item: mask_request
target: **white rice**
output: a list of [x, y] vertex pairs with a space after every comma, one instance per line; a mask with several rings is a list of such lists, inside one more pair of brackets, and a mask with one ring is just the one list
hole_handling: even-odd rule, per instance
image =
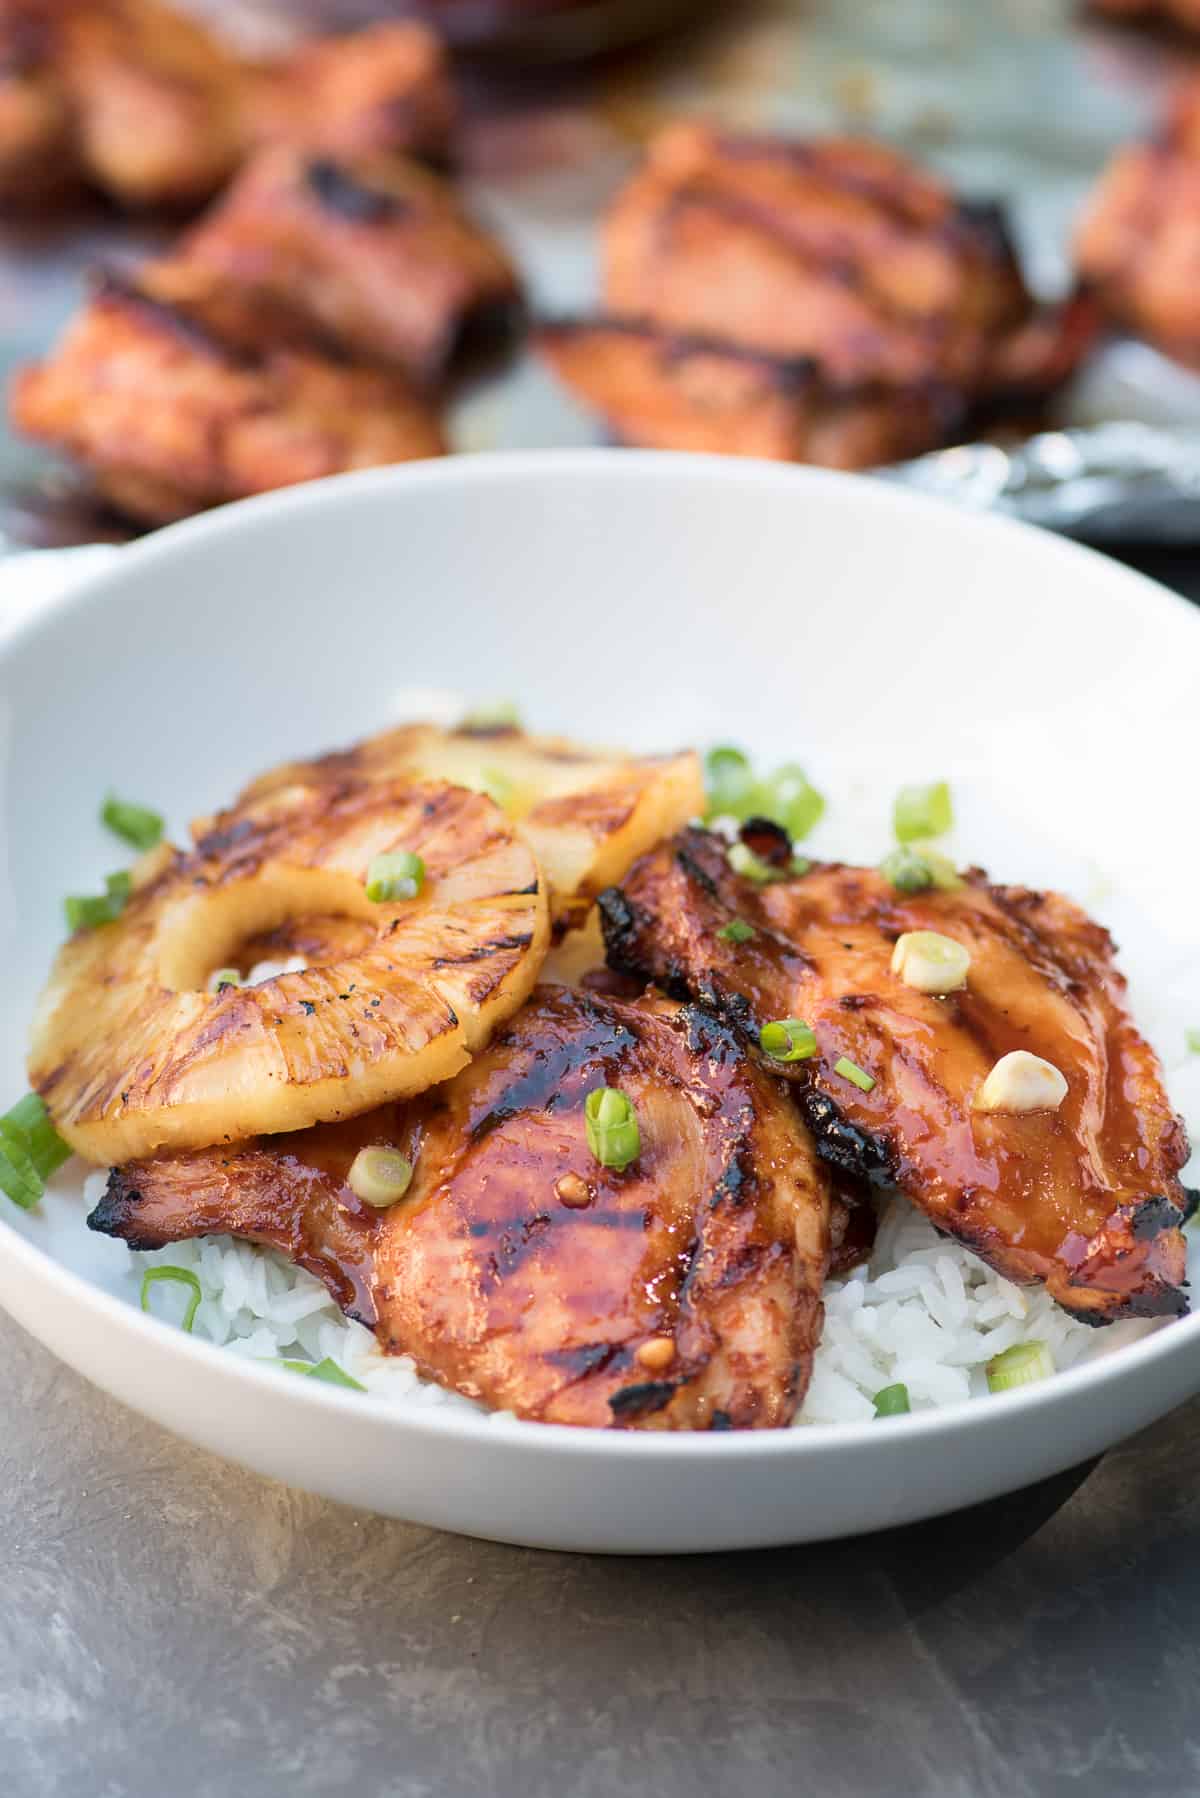
[[[987, 1395], [985, 1365], [996, 1355], [1019, 1343], [1044, 1342], [1058, 1371], [1087, 1356], [1113, 1350], [1159, 1326], [1152, 1321], [1130, 1321], [1096, 1331], [1067, 1314], [1039, 1287], [1020, 1287], [993, 1271], [966, 1248], [943, 1237], [901, 1196], [886, 1203], [870, 1263], [825, 1286], [825, 1324], [808, 1392], [795, 1425], [846, 1423], [873, 1418], [876, 1392], [902, 1381], [914, 1412]], [[209, 1237], [150, 1252], [129, 1252], [131, 1290], [137, 1291], [147, 1267], [170, 1264], [194, 1272], [202, 1293], [193, 1333], [245, 1358], [270, 1363], [285, 1359], [318, 1362], [328, 1357], [377, 1398], [404, 1409], [446, 1405], [481, 1413], [479, 1406], [420, 1378], [410, 1357], [382, 1355], [370, 1330], [344, 1317], [321, 1283], [277, 1253], [226, 1237]], [[156, 1315], [178, 1323], [188, 1297], [185, 1288], [156, 1283], [150, 1301]], [[89, 1209], [99, 1200], [107, 1175], [90, 1175], [84, 1195]], [[492, 1421], [511, 1424], [511, 1413], [498, 1413]]]

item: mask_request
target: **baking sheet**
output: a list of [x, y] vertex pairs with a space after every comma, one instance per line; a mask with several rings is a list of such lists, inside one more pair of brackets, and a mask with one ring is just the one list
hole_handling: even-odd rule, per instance
[[[1047, 299], [1067, 291], [1070, 226], [1092, 182], [1116, 145], [1153, 127], [1173, 78], [1200, 65], [1196, 45], [1095, 20], [1067, 0], [765, 0], [720, 6], [707, 24], [672, 36], [653, 49], [583, 70], [481, 65], [466, 69], [465, 185], [477, 209], [503, 235], [524, 268], [535, 310], [555, 314], [593, 308], [596, 295], [596, 220], [652, 129], [678, 113], [701, 113], [738, 128], [809, 132], [859, 130], [881, 135], [935, 167], [966, 192], [1005, 201], [1032, 286]], [[1126, 419], [1167, 430], [1164, 438], [1141, 437], [1123, 508], [1108, 512], [1112, 480], [1121, 481], [1112, 440], [1078, 453], [1103, 459], [1109, 540], [1160, 536], [1161, 508], [1138, 509], [1158, 442], [1168, 484], [1186, 463], [1182, 508], [1174, 506], [1166, 536], [1200, 539], [1200, 509], [1192, 495], [1200, 449], [1200, 382], [1140, 345], [1124, 343], [1104, 349], [1060, 400], [1051, 422], [1069, 428]], [[97, 260], [134, 258], [166, 240], [163, 226], [134, 225], [99, 208], [0, 233], [0, 364], [5, 369], [46, 347], [74, 307], [84, 269]], [[451, 439], [458, 450], [591, 443], [601, 431], [527, 354], [505, 370], [456, 398]], [[7, 435], [0, 446], [0, 531], [10, 543], [81, 541], [110, 531], [40, 454]], [[282, 25], [287, 9], [210, 2], [201, 10], [268, 35]], [[980, 503], [980, 474], [960, 457], [928, 478], [952, 496], [958, 471], [968, 468], [968, 496]], [[1060, 493], [1052, 522], [1072, 529], [1070, 493]], [[1071, 458], [1039, 459], [1042, 483]], [[1020, 512], [1020, 478], [1006, 502]]]

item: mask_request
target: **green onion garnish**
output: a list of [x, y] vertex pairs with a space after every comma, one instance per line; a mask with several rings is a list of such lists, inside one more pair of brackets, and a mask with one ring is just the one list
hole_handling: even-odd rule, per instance
[[717, 934], [719, 939], [730, 943], [739, 944], [755, 938], [756, 933], [754, 927], [741, 919], [735, 918], [719, 930]]
[[413, 1175], [413, 1164], [396, 1150], [382, 1145], [364, 1147], [356, 1155], [348, 1173], [347, 1183], [358, 1198], [377, 1209], [386, 1209], [403, 1198], [411, 1183]]
[[54, 1129], [42, 1100], [37, 1094], [28, 1094], [0, 1117], [0, 1190], [22, 1209], [31, 1209], [43, 1197], [46, 1179], [70, 1157], [71, 1150]]
[[135, 848], [145, 851], [155, 847], [162, 838], [165, 826], [163, 817], [155, 811], [135, 803], [123, 801], [110, 793], [104, 801], [101, 812], [102, 822], [118, 836]]
[[811, 1027], [804, 1020], [790, 1018], [768, 1022], [761, 1027], [759, 1035], [760, 1048], [773, 1059], [782, 1062], [794, 1062], [812, 1057], [817, 1052], [817, 1039]]
[[115, 921], [124, 910], [132, 890], [132, 878], [128, 870], [121, 870], [106, 877], [106, 892], [102, 895], [68, 895], [64, 901], [64, 909], [68, 928], [72, 933], [80, 929], [89, 929]]
[[477, 789], [487, 796], [502, 810], [507, 811], [511, 810], [517, 801], [518, 789], [513, 779], [502, 770], [494, 767], [488, 767], [480, 770]]
[[833, 1071], [850, 1082], [865, 1093], [871, 1091], [877, 1083], [873, 1077], [844, 1055], [835, 1062]]
[[875, 1395], [874, 1400], [876, 1417], [887, 1417], [910, 1413], [911, 1408], [907, 1386], [900, 1382], [884, 1388]]
[[785, 878], [787, 870], [773, 867], [742, 842], [734, 842], [727, 852], [728, 863], [735, 872], [759, 885], [765, 885]]
[[331, 1358], [327, 1357], [318, 1362], [314, 1363], [288, 1359], [283, 1359], [277, 1364], [287, 1369], [317, 1380], [365, 1393], [366, 1388], [350, 1376]]
[[190, 1270], [171, 1265], [159, 1265], [147, 1269], [143, 1277], [141, 1288], [141, 1309], [146, 1312], [150, 1311], [150, 1291], [152, 1286], [159, 1282], [177, 1283], [188, 1289], [190, 1296], [180, 1322], [180, 1328], [190, 1333], [193, 1327], [195, 1316], [202, 1298], [202, 1289], [197, 1276]]
[[1200, 1029], [1192, 1028], [1185, 1031], [1185, 1042], [1190, 1054], [1200, 1054]]
[[765, 816], [780, 824], [794, 841], [806, 837], [819, 820], [825, 811], [825, 799], [809, 781], [804, 771], [797, 764], [786, 764], [777, 770], [760, 786], [756, 807]]
[[419, 892], [425, 876], [425, 864], [420, 856], [410, 852], [393, 852], [373, 856], [368, 868], [365, 894], [370, 902], [376, 903], [415, 898]]
[[801, 877], [807, 874], [813, 865], [810, 859], [803, 856], [793, 856], [788, 870], [790, 874], [796, 877]]
[[224, 967], [215, 971], [210, 980], [214, 991], [219, 993], [227, 988], [237, 988], [240, 984], [240, 976], [238, 970], [232, 967]]
[[709, 802], [708, 816], [731, 816], [742, 819], [750, 815], [756, 783], [751, 763], [744, 753], [732, 746], [720, 746], [711, 750], [705, 759], [705, 782]]
[[604, 1086], [587, 1093], [584, 1107], [586, 1136], [590, 1151], [601, 1165], [623, 1171], [640, 1153], [640, 1132], [635, 1108], [627, 1096], [619, 1090]]
[[521, 725], [520, 713], [516, 703], [510, 700], [500, 700], [484, 704], [472, 710], [461, 719], [457, 727], [459, 731], [471, 734], [481, 734], [519, 729]]
[[942, 781], [926, 786], [908, 786], [901, 789], [894, 802], [893, 817], [894, 833], [898, 842], [903, 843], [944, 835], [953, 828], [953, 807], [948, 783]]
[[961, 890], [964, 884], [950, 859], [923, 842], [920, 846], [904, 845], [890, 852], [879, 865], [879, 871], [897, 892], [908, 895], [932, 889], [947, 891]]
[[997, 1356], [987, 1364], [986, 1375], [989, 1392], [998, 1393], [1043, 1380], [1055, 1372], [1053, 1359], [1046, 1343], [1038, 1341], [1014, 1345]]

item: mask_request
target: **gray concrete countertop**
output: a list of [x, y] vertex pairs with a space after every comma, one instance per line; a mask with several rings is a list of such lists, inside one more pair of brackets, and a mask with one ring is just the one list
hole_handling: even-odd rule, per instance
[[89, 1387], [0, 1316], [0, 1790], [6, 1798], [285, 1798], [605, 1798], [622, 1791], [666, 1797], [1062, 1798], [1176, 1798], [1200, 1785], [1200, 1400], [1088, 1468], [968, 1513], [851, 1543], [674, 1561], [568, 1557], [477, 1543], [351, 1511], [262, 1480], [176, 1441]]

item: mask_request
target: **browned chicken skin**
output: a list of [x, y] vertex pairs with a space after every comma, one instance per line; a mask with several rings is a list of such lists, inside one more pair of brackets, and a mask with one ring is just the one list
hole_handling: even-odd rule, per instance
[[397, 364], [423, 383], [436, 381], [457, 353], [504, 331], [515, 310], [520, 290], [514, 269], [502, 250], [466, 213], [450, 185], [427, 170], [393, 157], [332, 158], [279, 146], [248, 162], [225, 198], [184, 239], [180, 253], [188, 261], [274, 305], [296, 304], [322, 333], [359, 359]]
[[[876, 871], [829, 864], [759, 887], [731, 871], [722, 838], [691, 829], [648, 855], [600, 903], [611, 963], [710, 1005], [756, 1046], [761, 1025], [775, 1019], [804, 1018], [818, 1036], [815, 1059], [771, 1066], [792, 1079], [799, 1108], [830, 1164], [902, 1190], [937, 1223], [1017, 1281], [1043, 1280], [1056, 1300], [1089, 1322], [1185, 1311], [1184, 1192], [1177, 1177], [1188, 1153], [1184, 1132], [1164, 1093], [1157, 1059], [1129, 1019], [1108, 933], [1060, 895], [990, 886], [976, 870], [960, 891], [899, 895]], [[1022, 1048], [1053, 1062], [1067, 1078], [1068, 1094], [1059, 1111], [984, 1114], [973, 1106], [983, 1079], [1000, 1056]], [[941, 999], [915, 991], [890, 970], [893, 945], [902, 932], [941, 931], [970, 949], [967, 989]], [[844, 1056], [875, 1080], [867, 1093], [834, 1071]], [[717, 934], [736, 915], [757, 932], [751, 940], [731, 944]]]
[[74, 177], [85, 179], [126, 206], [192, 206], [214, 194], [254, 145], [282, 139], [315, 152], [392, 151], [445, 159], [455, 112], [445, 61], [437, 39], [419, 24], [391, 22], [354, 36], [321, 40], [268, 63], [247, 63], [196, 20], [156, 0], [6, 0], [0, 11], [0, 196], [12, 202], [28, 201]]
[[1200, 260], [1196, 222], [1200, 214], [1200, 81], [1189, 81], [1179, 91], [1167, 127], [1151, 142], [1131, 144], [1116, 153], [1092, 195], [1076, 236], [1076, 263], [1081, 277], [1106, 315], [1122, 328], [1157, 343], [1168, 354], [1185, 363], [1200, 367], [1200, 305], [1197, 282]]
[[652, 143], [646, 164], [617, 198], [606, 222], [604, 242], [604, 301], [608, 311], [675, 331], [720, 338], [782, 358], [817, 356], [830, 381], [844, 386], [882, 380], [903, 387], [930, 380], [973, 391], [984, 385], [994, 344], [1027, 322], [1033, 307], [997, 214], [959, 202], [941, 183], [889, 147], [853, 139], [797, 141], [726, 135], [686, 124], [663, 131]]
[[813, 359], [785, 361], [715, 340], [671, 334], [651, 325], [610, 318], [549, 324], [538, 332], [538, 346], [555, 373], [585, 403], [603, 414], [618, 440], [638, 446], [764, 457], [846, 469], [867, 467], [914, 455], [947, 439], [964, 412], [952, 393], [927, 384], [903, 390], [831, 384]]
[[[829, 1182], [782, 1087], [755, 1067], [729, 1028], [704, 1011], [649, 998], [625, 1003], [563, 988], [542, 988], [463, 1075], [404, 1106], [386, 1108], [344, 1125], [129, 1166], [116, 1172], [89, 1225], [142, 1249], [205, 1233], [228, 1232], [279, 1247], [323, 1280], [342, 1306], [374, 1327], [385, 1350], [413, 1355], [423, 1373], [475, 1399], [543, 1422], [669, 1429], [779, 1427], [790, 1422], [806, 1388], [822, 1316], [820, 1295], [829, 1259]], [[622, 1173], [599, 1164], [587, 1146], [582, 1105], [588, 1092], [606, 1084], [621, 1089], [636, 1106], [642, 1142], [638, 1159]], [[355, 1152], [370, 1142], [395, 1145], [415, 1164], [414, 1180], [404, 1201], [381, 1213], [361, 1204], [345, 1182]]]
[[10, 393], [10, 415], [17, 430], [57, 449], [83, 466], [108, 500], [133, 517], [156, 524], [232, 499], [351, 469], [438, 455], [444, 447], [438, 422], [398, 373], [340, 364], [308, 347], [289, 347], [287, 319], [281, 314], [271, 321], [281, 347], [257, 350], [247, 344], [268, 322], [264, 312], [247, 313], [236, 295], [209, 281], [203, 293], [189, 271], [186, 304], [170, 296], [180, 288], [169, 264], [144, 271], [134, 283], [106, 277], [46, 360], [18, 371]]

